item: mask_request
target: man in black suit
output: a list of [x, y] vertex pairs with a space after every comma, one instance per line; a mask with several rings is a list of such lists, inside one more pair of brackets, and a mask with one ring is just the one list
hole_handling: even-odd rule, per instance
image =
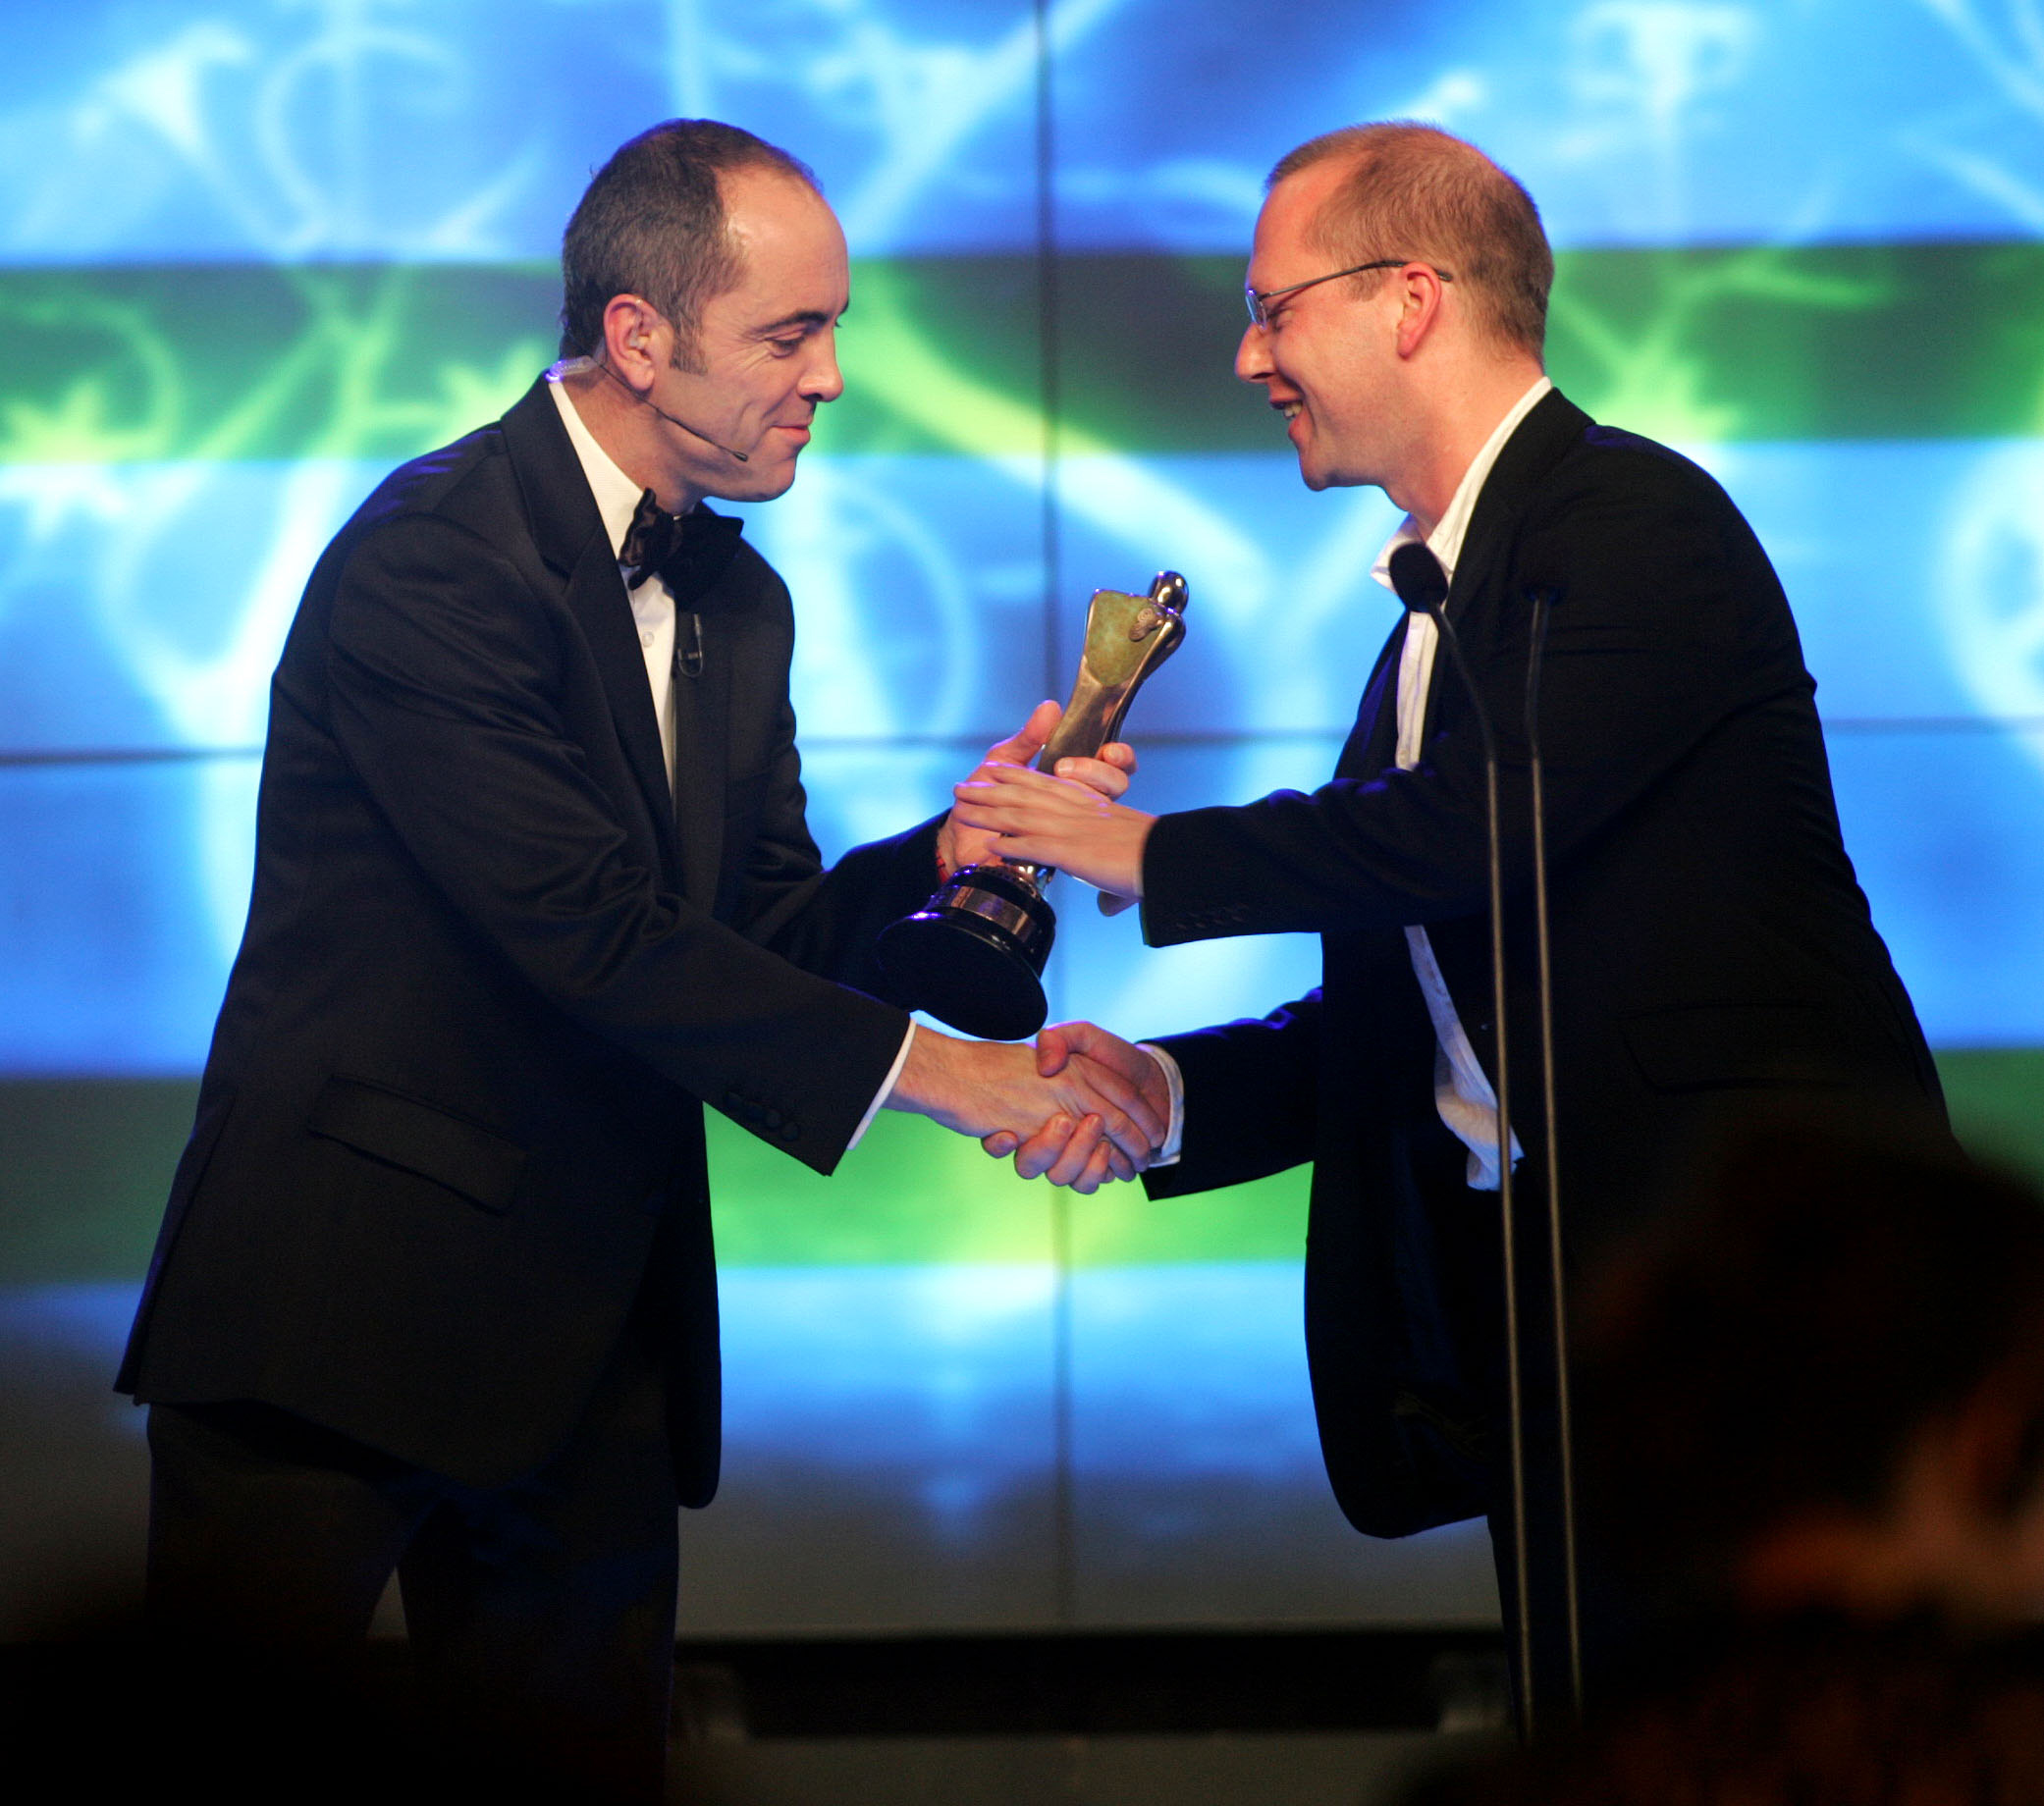
[[[677, 1504], [702, 1506], [715, 1490], [720, 1436], [717, 1309], [701, 1102], [829, 1173], [884, 1104], [971, 1132], [1080, 1128], [1058, 1179], [1129, 1177], [1162, 1133], [1133, 1087], [1101, 1066], [1045, 1081], [1027, 1049], [950, 1040], [875, 996], [874, 935], [986, 842], [944, 819], [823, 867], [806, 826], [787, 683], [793, 624], [785, 586], [704, 498], [767, 501], [788, 488], [816, 407], [841, 392], [833, 333], [849, 295], [845, 240], [805, 168], [748, 133], [708, 122], [671, 122], [626, 144], [591, 184], [565, 237], [564, 360], [499, 422], [397, 471], [340, 533], [316, 567], [274, 678], [251, 907], [120, 1384], [152, 1406], [151, 1611], [178, 1633], [316, 1655], [359, 1641], [394, 1567], [422, 1669], [464, 1711], [566, 1768], [631, 1794], [658, 1787], [672, 1654]], [[1076, 769], [1107, 792], [1124, 784], [1125, 747]], [[1056, 718], [1049, 704], [996, 757], [1028, 758]]]
[[[1782, 590], [1749, 528], [1710, 477], [1666, 448], [1593, 422], [1547, 384], [1540, 355], [1552, 259], [1532, 199], [1474, 147], [1425, 127], [1376, 124], [1315, 139], [1277, 165], [1256, 233], [1238, 369], [1283, 415], [1308, 487], [1375, 483], [1410, 513], [1392, 543], [1423, 541], [1452, 579], [1446, 604], [1502, 747], [1508, 980], [1523, 1215], [1522, 1274], [1544, 1275], [1544, 1147], [1536, 1097], [1526, 704], [1533, 590], [1557, 591], [1540, 704], [1552, 904], [1560, 1187], [1569, 1255], [1579, 1264], [1647, 1209], [1670, 1160], [1763, 1094], [1815, 1090], [1942, 1120], [1936, 1070], [1842, 847], [1810, 681]], [[1266, 1017], [1163, 1039], [1153, 1058], [1084, 1026], [1044, 1037], [1046, 1071], [1074, 1049], [1116, 1062], [1174, 1122], [1148, 1191], [1165, 1197], [1314, 1162], [1306, 1287], [1308, 1344], [1323, 1450], [1337, 1499], [1359, 1529], [1392, 1536], [1485, 1513], [1504, 1530], [1501, 1264], [1483, 764], [1471, 705], [1424, 616], [1403, 618], [1379, 658], [1332, 780], [1318, 791], [1154, 818], [1053, 777], [995, 770], [959, 790], [963, 820], [1001, 832], [1001, 852], [1053, 865], [1141, 902], [1149, 943], [1308, 930], [1323, 935], [1322, 985]], [[1560, 1632], [1544, 1506], [1553, 1495], [1551, 1375], [1531, 1374], [1535, 1627]], [[1533, 1668], [1558, 1703], [1559, 1649], [1543, 1634]], [[1537, 1286], [1524, 1286], [1529, 1349], [1545, 1347]], [[1057, 1155], [1055, 1136], [1021, 1144], [1025, 1172]]]

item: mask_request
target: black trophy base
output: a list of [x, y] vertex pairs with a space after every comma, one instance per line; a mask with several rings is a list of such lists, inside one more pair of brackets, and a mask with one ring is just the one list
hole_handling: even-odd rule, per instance
[[995, 1040], [1014, 1040], [1033, 1036], [1045, 1023], [1049, 1007], [1040, 977], [1054, 935], [1055, 914], [1033, 884], [997, 866], [978, 866], [954, 874], [922, 910], [890, 924], [879, 936], [877, 954], [894, 999], [971, 1036]]

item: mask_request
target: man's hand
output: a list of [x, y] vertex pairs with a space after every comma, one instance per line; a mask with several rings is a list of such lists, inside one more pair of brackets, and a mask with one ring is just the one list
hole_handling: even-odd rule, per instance
[[1035, 1149], [1028, 1177], [1043, 1176], [1090, 1194], [1109, 1177], [1128, 1179], [1148, 1165], [1168, 1127], [1168, 1100], [1160, 1113], [1153, 1095], [1114, 1065], [1094, 1060], [1076, 1047], [1061, 1047], [1049, 1071], [1042, 1050], [1014, 1044], [959, 1040], [920, 1027], [886, 1107], [922, 1113], [956, 1131], [987, 1140], [1005, 1134], [1014, 1145]]
[[[1159, 1063], [1141, 1048], [1087, 1021], [1054, 1025], [1040, 1032], [1036, 1045], [1037, 1070], [1044, 1078], [1055, 1078], [1075, 1060], [1115, 1075], [1141, 1097], [1147, 1110], [1160, 1123], [1156, 1143], [1162, 1143], [1170, 1119], [1170, 1090]], [[1080, 1140], [1071, 1128], [1051, 1121], [1027, 1140], [1006, 1130], [983, 1138], [983, 1147], [996, 1158], [1013, 1153], [1018, 1174], [1026, 1179], [1049, 1174], [1055, 1183], [1067, 1183], [1058, 1176], [1071, 1167]], [[1091, 1192], [1096, 1186], [1076, 1188]]]
[[955, 789], [951, 821], [986, 835], [995, 856], [1055, 867], [1121, 898], [1140, 899], [1143, 851], [1156, 817], [1120, 804], [1102, 788], [1013, 766], [988, 763]]
[[[1017, 734], [990, 749], [968, 783], [984, 782], [994, 769], [1026, 769], [1041, 754], [1062, 716], [1062, 706], [1048, 700], [1038, 705]], [[1056, 774], [1088, 788], [1091, 793], [1110, 800], [1120, 798], [1138, 765], [1133, 749], [1123, 742], [1109, 742], [1093, 758], [1067, 758], [1058, 762]], [[966, 825], [955, 809], [939, 830], [938, 852], [944, 876], [966, 867], [997, 858], [992, 831]]]

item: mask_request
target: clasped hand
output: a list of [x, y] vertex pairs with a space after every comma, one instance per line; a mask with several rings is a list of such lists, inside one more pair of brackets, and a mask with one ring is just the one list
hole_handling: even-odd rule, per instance
[[1069, 873], [1116, 899], [1134, 900], [1142, 897], [1142, 856], [1155, 817], [1117, 802], [1121, 789], [1110, 789], [1072, 768], [1082, 762], [1060, 761], [1055, 775], [1005, 763], [989, 763], [956, 787], [950, 821], [983, 837], [995, 856], [1047, 865]]
[[1058, 760], [1055, 776], [1034, 771], [1031, 764], [1044, 750], [1062, 716], [1062, 706], [1049, 700], [1039, 703], [1018, 734], [991, 749], [967, 780], [954, 788], [955, 805], [939, 831], [938, 854], [945, 874], [1003, 857], [1028, 857], [1000, 844], [998, 827], [982, 818], [990, 787], [1014, 776], [1066, 785], [1098, 803], [1110, 803], [1124, 794], [1138, 764], [1133, 749], [1123, 742], [1108, 742], [1094, 757], [1071, 757]]
[[1159, 1063], [1141, 1048], [1089, 1022], [1078, 1021], [1047, 1027], [1036, 1039], [1036, 1071], [1048, 1081], [1076, 1073], [1097, 1087], [1104, 1074], [1123, 1085], [1136, 1100], [1129, 1106], [1132, 1120], [1155, 1125], [1154, 1141], [1140, 1160], [1121, 1161], [1122, 1149], [1103, 1131], [1090, 1131], [1086, 1122], [1053, 1117], [1027, 1140], [1006, 1129], [982, 1138], [986, 1152], [997, 1158], [1013, 1155], [1017, 1173], [1024, 1178], [1044, 1177], [1090, 1195], [1106, 1177], [1128, 1179], [1147, 1167], [1163, 1144], [1170, 1118], [1170, 1091]]

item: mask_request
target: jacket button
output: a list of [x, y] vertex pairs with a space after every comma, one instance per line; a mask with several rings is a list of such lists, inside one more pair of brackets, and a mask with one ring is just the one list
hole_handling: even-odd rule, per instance
[[778, 1130], [784, 1120], [780, 1110], [771, 1107], [763, 1107], [758, 1114], [758, 1119], [768, 1130]]

